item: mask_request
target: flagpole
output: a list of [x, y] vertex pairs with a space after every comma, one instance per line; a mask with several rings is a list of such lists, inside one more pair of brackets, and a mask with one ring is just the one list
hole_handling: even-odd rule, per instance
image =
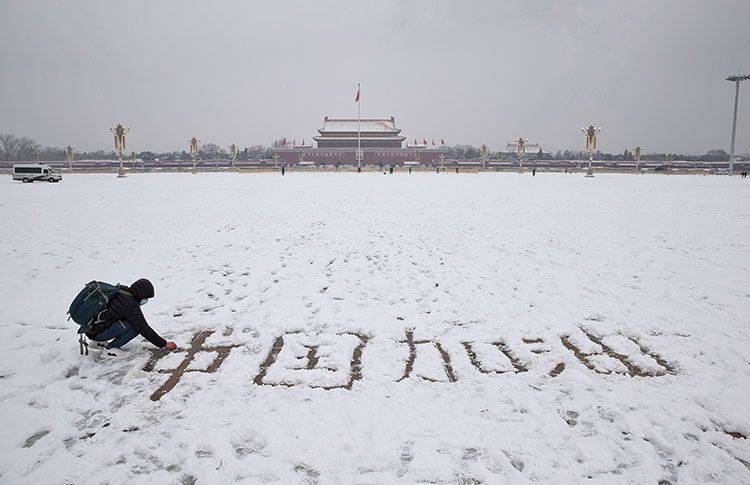
[[358, 128], [357, 132], [358, 134], [357, 143], [358, 141], [357, 148], [357, 171], [361, 173], [361, 117], [360, 102], [361, 104], [360, 97], [361, 97], [360, 90], [360, 84], [358, 83], [357, 99], [358, 119]]

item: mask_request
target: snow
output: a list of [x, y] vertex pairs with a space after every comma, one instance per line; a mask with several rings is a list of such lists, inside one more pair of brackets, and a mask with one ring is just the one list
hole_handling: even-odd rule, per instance
[[[61, 184], [22, 184], [0, 177], [0, 302], [0, 483], [225, 483], [231, 481], [294, 483], [463, 483], [577, 482], [654, 483], [750, 483], [750, 346], [749, 186], [739, 178], [696, 176], [541, 174], [286, 174], [132, 174], [120, 181], [113, 174], [65, 175]], [[157, 296], [142, 308], [154, 328], [181, 348], [161, 359], [141, 337], [126, 345], [123, 357], [79, 356], [75, 327], [64, 319], [67, 306], [83, 284], [93, 279], [128, 284], [141, 276], [153, 280]], [[174, 388], [152, 400], [184, 359], [192, 340], [206, 338]]]
[[323, 131], [335, 133], [344, 132], [357, 132], [359, 130], [363, 132], [390, 132], [397, 131], [394, 120], [390, 119], [362, 119], [359, 121], [356, 119], [335, 119], [332, 118], [324, 120], [324, 124]]

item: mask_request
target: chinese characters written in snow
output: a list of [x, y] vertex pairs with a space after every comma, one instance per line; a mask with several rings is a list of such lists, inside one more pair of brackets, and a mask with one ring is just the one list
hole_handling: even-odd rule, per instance
[[[255, 385], [290, 387], [299, 385], [325, 389], [351, 389], [355, 381], [362, 379], [362, 355], [371, 337], [355, 332], [326, 335], [312, 335], [299, 332], [288, 332], [276, 338], [252, 381]], [[580, 332], [559, 337], [561, 344], [587, 369], [600, 374], [619, 374], [635, 377], [656, 377], [675, 373], [674, 368], [662, 357], [645, 346], [636, 337], [619, 335], [599, 336], [581, 327]], [[158, 401], [178, 384], [185, 374], [192, 372], [215, 373], [237, 345], [205, 346], [206, 341], [215, 331], [207, 330], [195, 334], [186, 352], [170, 353], [162, 349], [152, 350], [152, 355], [142, 369], [147, 372], [156, 372], [168, 375], [167, 379], [151, 396], [152, 401]], [[533, 365], [530, 360], [520, 358], [520, 353], [549, 354], [552, 348], [543, 338], [524, 338], [514, 348], [501, 338], [486, 342], [461, 341], [459, 349], [464, 352], [472, 370], [484, 374], [526, 373]], [[455, 382], [459, 380], [451, 354], [438, 339], [416, 339], [412, 329], [406, 329], [404, 338], [397, 343], [408, 347], [408, 356], [403, 365], [403, 372], [396, 382], [412, 378], [433, 382]], [[554, 379], [565, 370], [566, 363], [547, 359], [542, 370]], [[163, 366], [165, 357], [182, 361]]]

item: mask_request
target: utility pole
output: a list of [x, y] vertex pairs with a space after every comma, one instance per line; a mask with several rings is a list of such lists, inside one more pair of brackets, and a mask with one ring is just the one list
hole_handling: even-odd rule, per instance
[[735, 83], [735, 93], [734, 104], [733, 119], [730, 154], [729, 165], [729, 175], [733, 176], [733, 168], [735, 152], [735, 144], [736, 132], [737, 116], [738, 102], [739, 86], [741, 81], [750, 80], [750, 75], [736, 75], [727, 77], [726, 80]]
[[362, 155], [361, 142], [361, 111], [360, 102], [361, 94], [360, 89], [360, 85], [358, 82], [358, 86], [355, 100], [357, 104], [357, 151], [356, 155], [357, 165], [357, 173], [361, 172]]

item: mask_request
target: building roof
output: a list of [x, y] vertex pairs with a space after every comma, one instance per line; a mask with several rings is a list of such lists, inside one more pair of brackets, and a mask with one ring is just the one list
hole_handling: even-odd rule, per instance
[[[392, 117], [387, 119], [372, 119], [374, 118], [361, 119], [359, 123], [359, 132], [365, 132], [399, 133], [401, 131], [395, 127], [395, 119]], [[323, 128], [318, 130], [321, 134], [329, 132], [337, 133], [344, 132], [358, 132], [358, 119], [330, 118], [325, 116]]]
[[[360, 138], [361, 140], [384, 141], [396, 141], [401, 142], [405, 140], [405, 137], [401, 136], [388, 136], [384, 137], [380, 136], [376, 137], [367, 136], [367, 134], [363, 132]], [[344, 137], [334, 136], [314, 136], [313, 139], [317, 141], [356, 141], [357, 137], [348, 136]]]

